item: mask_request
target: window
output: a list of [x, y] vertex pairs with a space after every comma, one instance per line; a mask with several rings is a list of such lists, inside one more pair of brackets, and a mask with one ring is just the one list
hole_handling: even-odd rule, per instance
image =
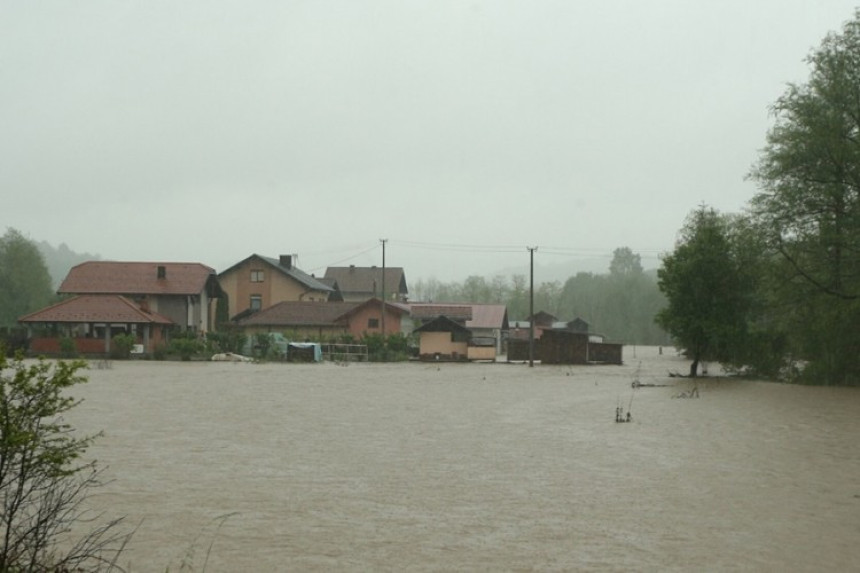
[[250, 295], [250, 310], [259, 311], [262, 307], [262, 295]]
[[250, 270], [250, 282], [264, 282], [264, 270]]
[[378, 328], [379, 326], [379, 319], [375, 318], [369, 318], [368, 321], [368, 328]]

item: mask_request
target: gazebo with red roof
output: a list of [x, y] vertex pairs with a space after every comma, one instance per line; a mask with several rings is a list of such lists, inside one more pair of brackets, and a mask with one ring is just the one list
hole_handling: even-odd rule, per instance
[[142, 308], [124, 296], [116, 295], [93, 294], [72, 297], [48, 307], [21, 317], [18, 322], [27, 327], [31, 351], [41, 354], [59, 354], [62, 350], [60, 342], [64, 337], [73, 340], [77, 354], [89, 355], [106, 355], [111, 352], [111, 339], [119, 333], [133, 334], [144, 353], [152, 353], [156, 347], [166, 341], [167, 331], [175, 323], [167, 317]]

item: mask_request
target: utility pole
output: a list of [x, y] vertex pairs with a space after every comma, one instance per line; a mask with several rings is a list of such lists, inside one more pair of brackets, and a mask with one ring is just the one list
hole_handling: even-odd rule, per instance
[[534, 247], [527, 247], [527, 249], [530, 253], [530, 305], [529, 348], [529, 367], [534, 367], [534, 253], [538, 247]]
[[382, 246], [382, 267], [381, 290], [382, 306], [381, 327], [381, 331], [383, 342], [383, 346], [385, 346], [385, 334], [386, 330], [385, 328], [386, 302], [385, 279], [386, 269], [385, 254], [385, 250], [387, 239], [380, 239]]

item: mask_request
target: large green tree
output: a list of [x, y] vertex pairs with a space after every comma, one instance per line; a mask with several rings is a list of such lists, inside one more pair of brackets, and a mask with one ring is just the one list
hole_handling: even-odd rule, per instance
[[19, 317], [48, 305], [54, 298], [51, 279], [42, 256], [36, 244], [22, 235], [19, 231], [10, 228], [0, 240], [0, 326], [10, 326], [15, 325]]
[[667, 306], [657, 314], [656, 320], [686, 352], [691, 359], [690, 376], [696, 376], [700, 362], [710, 360], [728, 362], [733, 361], [738, 342], [745, 338], [751, 291], [746, 272], [738, 262], [730, 240], [730, 220], [713, 209], [702, 206], [690, 214], [682, 230], [680, 239], [673, 252], [664, 258], [658, 273], [658, 286], [667, 298]]
[[808, 59], [811, 69], [809, 80], [803, 84], [791, 84], [773, 106], [775, 123], [767, 135], [767, 143], [751, 173], [761, 190], [752, 201], [752, 214], [770, 250], [779, 257], [773, 268], [778, 277], [777, 303], [791, 312], [784, 316], [789, 325], [793, 350], [808, 363], [807, 373], [815, 382], [841, 384], [860, 382], [860, 331], [856, 327], [860, 318], [860, 14], [859, 10], [840, 33], [829, 34]]

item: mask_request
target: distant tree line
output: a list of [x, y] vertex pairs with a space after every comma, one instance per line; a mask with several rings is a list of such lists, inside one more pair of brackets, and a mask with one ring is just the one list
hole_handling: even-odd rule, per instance
[[[567, 279], [563, 284], [558, 281], [541, 282], [535, 285], [534, 300], [534, 312], [545, 311], [566, 322], [578, 317], [588, 322], [592, 331], [615, 341], [631, 344], [669, 344], [668, 335], [654, 320], [656, 314], [665, 304], [665, 298], [658, 289], [656, 272], [643, 270], [640, 256], [627, 247], [616, 248], [607, 273], [601, 274], [581, 272]], [[471, 276], [461, 282], [441, 282], [435, 279], [419, 280], [410, 287], [410, 298], [415, 301], [489, 303], [506, 305], [510, 321], [525, 321], [529, 318], [530, 299], [529, 277], [522, 274], [515, 274], [508, 278], [497, 274], [489, 280], [480, 276]]]
[[664, 258], [658, 281], [669, 302], [657, 318], [692, 358], [690, 375], [695, 375], [700, 360], [715, 360], [758, 376], [831, 385], [860, 385], [860, 131], [860, 10], [841, 32], [828, 35], [808, 59], [812, 71], [807, 84], [790, 85], [773, 106], [775, 123], [767, 135], [767, 142], [749, 176], [760, 187], [744, 215], [722, 214], [704, 204], [689, 215], [673, 253]]

